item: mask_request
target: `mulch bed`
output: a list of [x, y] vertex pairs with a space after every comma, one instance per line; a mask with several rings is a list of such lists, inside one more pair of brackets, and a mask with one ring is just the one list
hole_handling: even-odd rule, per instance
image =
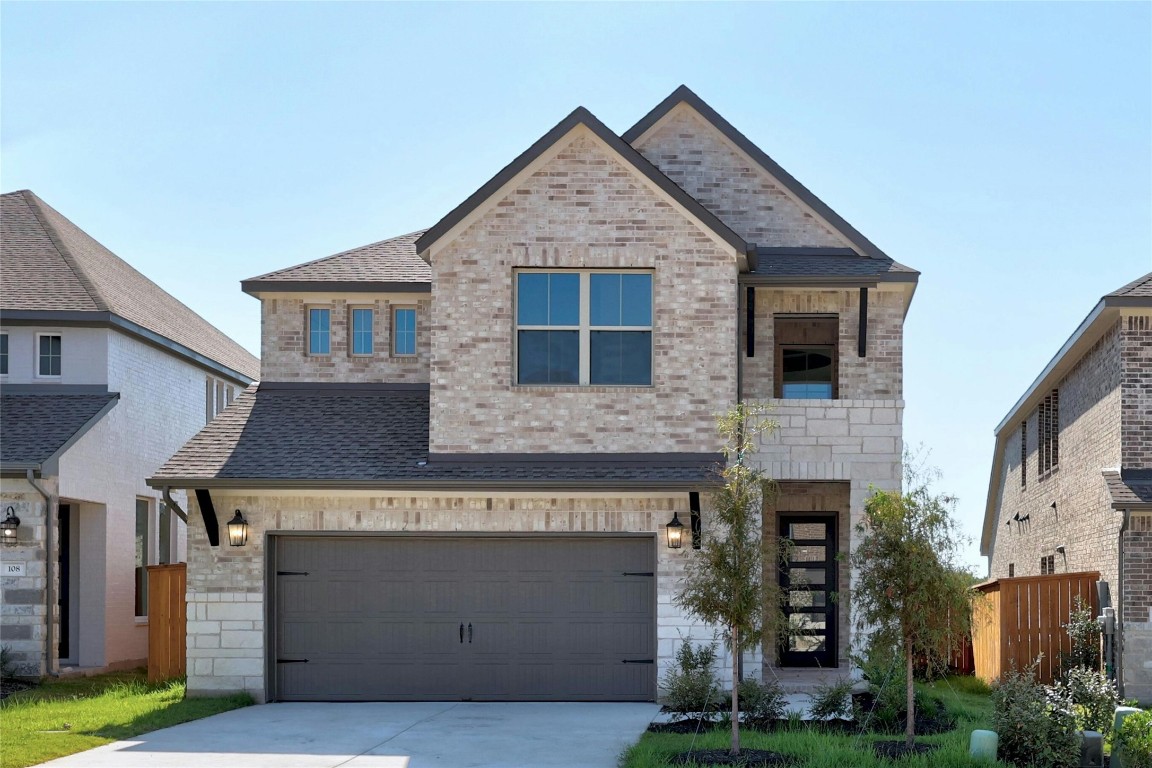
[[875, 754], [879, 757], [893, 760], [901, 758], [907, 755], [918, 754], [927, 754], [941, 747], [937, 744], [914, 743], [911, 748], [903, 741], [877, 741], [872, 743], [872, 748]]
[[19, 680], [9, 679], [0, 680], [0, 701], [15, 693], [35, 687], [35, 683], [27, 682]]
[[697, 750], [680, 753], [671, 758], [670, 762], [675, 765], [693, 764], [719, 766], [734, 766], [756, 768], [767, 766], [789, 766], [795, 764], [795, 758], [766, 750], [748, 749], [742, 749], [738, 755], [732, 756], [727, 749], [715, 749], [711, 750]]

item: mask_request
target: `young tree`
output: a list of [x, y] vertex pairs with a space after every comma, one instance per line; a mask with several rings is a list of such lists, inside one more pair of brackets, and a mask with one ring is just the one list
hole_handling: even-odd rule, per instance
[[930, 483], [936, 476], [926, 477], [922, 466], [905, 455], [905, 492], [875, 491], [866, 502], [864, 520], [855, 527], [860, 540], [849, 559], [857, 577], [850, 595], [859, 630], [874, 632], [872, 642], [889, 643], [903, 653], [906, 670], [907, 725], [905, 734], [907, 747], [912, 747], [915, 739], [915, 714], [913, 664], [916, 657], [941, 658], [959, 648], [969, 633], [974, 590], [966, 573], [955, 565], [961, 538], [952, 514], [955, 498], [931, 492]]
[[724, 441], [725, 466], [721, 472], [720, 483], [712, 495], [714, 519], [700, 551], [688, 559], [681, 590], [676, 600], [688, 613], [724, 629], [724, 638], [730, 650], [733, 675], [731, 707], [731, 755], [740, 754], [738, 678], [740, 653], [760, 643], [767, 633], [782, 627], [779, 587], [775, 578], [764, 579], [764, 562], [774, 563], [774, 549], [761, 535], [761, 512], [763, 495], [771, 484], [760, 471], [747, 465], [744, 458], [755, 449], [757, 437], [776, 429], [764, 406], [740, 403], [718, 418], [718, 430]]

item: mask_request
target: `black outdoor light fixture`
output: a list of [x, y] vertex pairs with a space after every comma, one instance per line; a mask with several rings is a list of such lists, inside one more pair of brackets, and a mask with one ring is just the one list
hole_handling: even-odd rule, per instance
[[248, 536], [249, 524], [244, 518], [240, 510], [236, 509], [234, 518], [228, 522], [227, 526], [230, 545], [240, 547], [246, 544]]
[[667, 525], [667, 544], [670, 549], [678, 549], [682, 547], [683, 539], [683, 530], [685, 526], [678, 520], [678, 515], [675, 511], [673, 518]]
[[6, 509], [6, 516], [4, 520], [0, 521], [0, 536], [6, 546], [14, 546], [17, 542], [17, 533], [21, 520], [16, 516], [14, 507], [10, 505]]

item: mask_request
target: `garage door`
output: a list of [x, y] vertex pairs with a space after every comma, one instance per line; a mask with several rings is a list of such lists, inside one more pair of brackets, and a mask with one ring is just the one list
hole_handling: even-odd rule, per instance
[[655, 699], [655, 645], [654, 546], [652, 537], [489, 538], [377, 537], [284, 537], [277, 537], [273, 547], [275, 605], [274, 636], [275, 697], [281, 700], [567, 700], [646, 701]]

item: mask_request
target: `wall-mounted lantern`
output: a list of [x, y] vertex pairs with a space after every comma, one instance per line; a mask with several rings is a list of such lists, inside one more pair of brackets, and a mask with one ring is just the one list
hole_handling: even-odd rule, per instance
[[239, 547], [245, 545], [248, 537], [249, 525], [242, 515], [241, 511], [236, 509], [234, 518], [228, 522], [227, 526], [228, 532], [228, 537], [230, 545]]
[[685, 526], [679, 521], [677, 513], [675, 511], [673, 518], [666, 526], [667, 532], [667, 544], [670, 549], [678, 549], [682, 547], [683, 539], [683, 530]]
[[6, 516], [4, 520], [0, 521], [0, 536], [5, 546], [13, 546], [17, 544], [17, 534], [21, 521], [15, 514], [15, 508], [11, 505], [6, 508]]

